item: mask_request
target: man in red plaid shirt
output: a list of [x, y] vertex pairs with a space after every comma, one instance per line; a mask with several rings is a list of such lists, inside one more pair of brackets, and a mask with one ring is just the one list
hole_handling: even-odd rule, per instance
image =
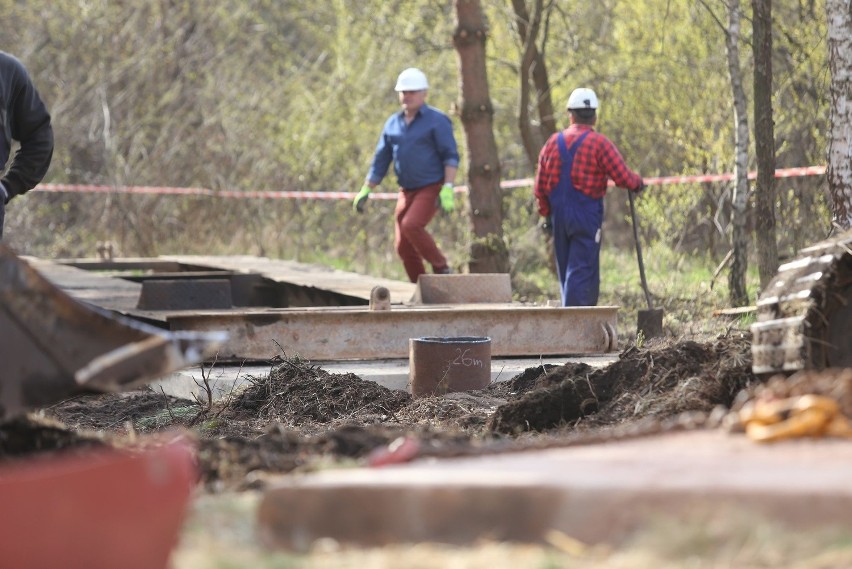
[[600, 281], [599, 263], [601, 230], [603, 219], [603, 198], [606, 192], [608, 179], [612, 179], [616, 185], [638, 193], [645, 187], [639, 175], [627, 167], [618, 149], [608, 138], [594, 130], [598, 100], [593, 90], [579, 87], [571, 93], [566, 106], [571, 120], [568, 128], [551, 136], [540, 152], [534, 190], [540, 214], [546, 218], [543, 227], [552, 233], [563, 306], [593, 306], [597, 304]]

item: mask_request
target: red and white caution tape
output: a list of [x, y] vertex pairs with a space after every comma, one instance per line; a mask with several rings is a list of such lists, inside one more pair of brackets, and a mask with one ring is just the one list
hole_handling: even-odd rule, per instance
[[[94, 185], [64, 184], [40, 184], [32, 191], [56, 192], [130, 194], [191, 195], [225, 198], [260, 199], [297, 199], [352, 200], [356, 197], [356, 192], [308, 191], [263, 191], [213, 190], [205, 188]], [[736, 177], [732, 172], [723, 174], [713, 174], [644, 178], [645, 185], [663, 185], [730, 181]], [[818, 175], [825, 175], [826, 166], [811, 166], [797, 168], [779, 169], [775, 171], [775, 178], [781, 178]], [[527, 188], [532, 187], [535, 182], [532, 178], [502, 181], [500, 187], [504, 189]], [[397, 200], [398, 193], [370, 193], [370, 199], [387, 200]], [[455, 193], [467, 193], [467, 186], [455, 186]], [[747, 177], [754, 180], [757, 176], [757, 172], [750, 172]]]
[[[735, 174], [731, 173], [725, 173], [726, 174], [664, 177], [650, 178], [644, 179], [646, 185], [655, 185], [697, 183], [728, 181], [735, 179]], [[775, 178], [781, 178], [818, 175], [825, 174], [826, 166], [811, 166], [807, 167], [780, 169], [775, 170]], [[748, 179], [756, 179], [758, 173], [754, 172], [748, 172]]]
[[[132, 186], [86, 185], [62, 184], [40, 184], [32, 191], [92, 193], [183, 195], [212, 196], [224, 198], [281, 199], [354, 199], [357, 193], [351, 192], [299, 191], [263, 191], [213, 190], [205, 188]], [[370, 193], [371, 199], [397, 200], [397, 193]]]
[[[708, 183], [735, 180], [735, 173], [725, 173], [723, 174], [711, 174], [684, 176], [657, 177], [643, 178], [645, 185], [663, 185], [697, 183]], [[825, 175], [826, 166], [810, 166], [795, 168], [779, 169], [775, 170], [775, 178], [781, 178], [820, 175]], [[508, 181], [501, 183], [501, 188], [533, 187], [534, 181], [531, 177], [526, 179]], [[756, 179], [758, 172], [748, 172], [748, 179]], [[615, 186], [614, 182], [610, 180], [608, 185]]]

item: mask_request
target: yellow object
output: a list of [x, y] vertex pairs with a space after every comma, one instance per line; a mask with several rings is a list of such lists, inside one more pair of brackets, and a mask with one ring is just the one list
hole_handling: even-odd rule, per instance
[[825, 396], [811, 395], [805, 395], [800, 397], [796, 398], [793, 409], [803, 409], [818, 408], [832, 415], [840, 414], [839, 404], [834, 399]]
[[758, 442], [771, 442], [789, 438], [808, 436], [837, 436], [852, 437], [852, 426], [849, 421], [840, 411], [838, 403], [830, 397], [809, 394], [804, 396], [768, 401], [748, 402], [739, 412], [740, 421], [745, 426], [746, 434], [752, 439]]
[[805, 436], [819, 436], [827, 430], [830, 416], [822, 410], [815, 408], [809, 408], [792, 415], [788, 419], [772, 424], [761, 424], [754, 422], [746, 425], [746, 433], [752, 439], [759, 442], [770, 442], [783, 439]]
[[847, 417], [841, 414], [835, 416], [828, 426], [826, 433], [827, 436], [842, 437], [852, 437], [852, 425]]
[[439, 201], [442, 208], [445, 212], [449, 212], [453, 211], [455, 207], [454, 200], [454, 186], [450, 183], [444, 183], [439, 193]]
[[550, 545], [559, 550], [570, 555], [579, 557], [585, 555], [589, 550], [589, 546], [583, 542], [558, 530], [550, 530], [545, 534], [545, 539]]
[[776, 423], [782, 420], [781, 414], [776, 412], [775, 408], [772, 403], [754, 402], [748, 401], [738, 413], [742, 425], [757, 424], [767, 425]]

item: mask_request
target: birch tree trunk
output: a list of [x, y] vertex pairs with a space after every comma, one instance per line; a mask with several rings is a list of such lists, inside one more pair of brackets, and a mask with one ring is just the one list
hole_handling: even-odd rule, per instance
[[771, 0], [752, 0], [753, 14], [754, 74], [754, 105], [757, 172], [755, 222], [759, 274], [761, 290], [765, 288], [777, 271], [778, 261], [776, 235], [774, 174], [775, 168], [775, 153], [772, 96], [772, 27], [771, 23], [772, 5]]
[[469, 270], [473, 273], [500, 273], [509, 271], [508, 251], [503, 237], [502, 220], [503, 215], [500, 182], [500, 162], [493, 130], [493, 106], [490, 98], [486, 67], [485, 46], [488, 32], [479, 0], [456, 0], [457, 26], [453, 38], [459, 61], [460, 101], [458, 106], [466, 136], [466, 148], [469, 196], [474, 237], [470, 252]]
[[749, 131], [747, 113], [747, 104], [740, 64], [739, 44], [741, 28], [741, 7], [740, 0], [730, 0], [728, 29], [726, 36], [726, 49], [734, 106], [735, 136], [735, 184], [732, 200], [732, 260], [729, 276], [729, 299], [732, 306], [745, 306], [749, 303], [746, 284], [749, 238], [747, 229], [748, 215], [748, 194], [749, 190], [748, 171], [748, 159]]
[[828, 163], [827, 178], [833, 206], [832, 222], [839, 229], [844, 230], [852, 227], [852, 11], [849, 0], [826, 0], [828, 27], [829, 65], [831, 73], [830, 94], [831, 100]]

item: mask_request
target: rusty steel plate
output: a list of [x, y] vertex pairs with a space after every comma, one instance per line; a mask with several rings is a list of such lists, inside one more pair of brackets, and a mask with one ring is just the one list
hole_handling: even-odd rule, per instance
[[437, 275], [423, 274], [418, 278], [417, 287], [413, 302], [420, 304], [506, 303], [512, 303], [512, 291], [509, 273], [478, 273], [476, 274], [459, 274]]
[[0, 419], [6, 419], [31, 408], [57, 402], [75, 393], [113, 391], [152, 380], [210, 356], [225, 338], [222, 332], [188, 333], [172, 333], [79, 302], [52, 284], [37, 271], [0, 243], [0, 363]]

